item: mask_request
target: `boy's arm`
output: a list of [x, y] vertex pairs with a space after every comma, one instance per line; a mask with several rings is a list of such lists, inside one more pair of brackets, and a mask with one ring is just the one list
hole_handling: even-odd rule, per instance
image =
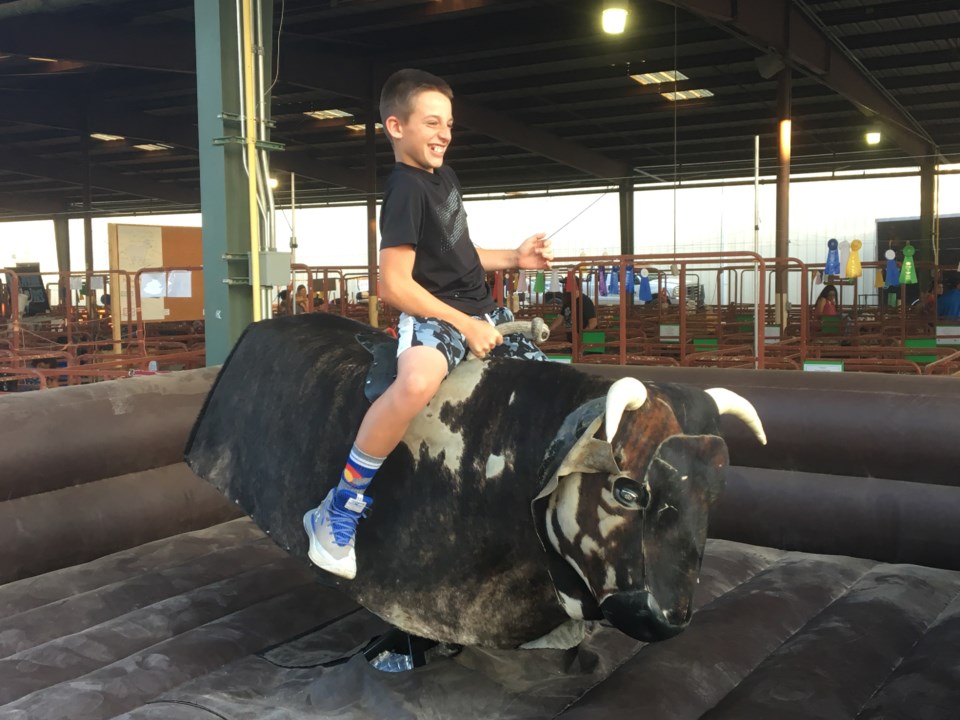
[[477, 247], [477, 251], [484, 270], [488, 272], [500, 270], [517, 268], [524, 269], [545, 269], [550, 267], [553, 256], [550, 240], [545, 238], [545, 233], [538, 233], [529, 237], [515, 250], [488, 250]]
[[464, 335], [471, 350], [482, 357], [502, 341], [502, 337], [495, 327], [488, 322], [471, 317], [433, 296], [413, 278], [415, 251], [413, 246], [405, 245], [381, 249], [380, 255], [380, 279], [379, 290], [381, 299], [389, 305], [410, 315], [425, 317], [435, 317], [450, 323]]

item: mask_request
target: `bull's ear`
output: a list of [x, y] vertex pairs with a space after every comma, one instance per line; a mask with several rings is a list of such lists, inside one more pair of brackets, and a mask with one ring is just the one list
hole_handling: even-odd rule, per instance
[[601, 473], [610, 474], [619, 473], [620, 469], [616, 462], [611, 445], [596, 437], [601, 425], [603, 416], [597, 416], [589, 424], [584, 432], [556, 465], [550, 476], [546, 480], [535, 500], [547, 497], [557, 488], [560, 478], [573, 473]]
[[718, 409], [720, 415], [728, 414], [737, 417], [747, 425], [763, 445], [767, 444], [766, 436], [759, 417], [753, 405], [743, 397], [725, 388], [712, 388], [704, 391], [712, 397]]

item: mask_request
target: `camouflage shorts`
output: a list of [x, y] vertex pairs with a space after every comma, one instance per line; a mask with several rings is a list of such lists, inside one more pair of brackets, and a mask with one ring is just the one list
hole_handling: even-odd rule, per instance
[[[445, 355], [449, 373], [467, 356], [468, 348], [464, 336], [451, 324], [438, 318], [413, 316], [402, 313], [398, 325], [398, 356], [408, 348], [418, 346], [434, 347]], [[548, 360], [547, 356], [529, 339], [518, 333], [512, 333], [504, 337], [503, 343], [495, 348], [489, 353], [489, 357], [505, 357], [532, 360]], [[483, 318], [495, 325], [513, 321], [514, 317], [511, 311], [505, 307], [499, 307]]]

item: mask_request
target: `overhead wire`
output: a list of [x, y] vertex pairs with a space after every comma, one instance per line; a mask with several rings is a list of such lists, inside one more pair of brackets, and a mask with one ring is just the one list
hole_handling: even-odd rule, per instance
[[277, 32], [277, 38], [275, 43], [276, 47], [276, 51], [275, 70], [274, 77], [267, 91], [269, 94], [278, 82], [279, 73], [280, 45], [285, 14], [285, 0], [281, 0], [281, 9]]

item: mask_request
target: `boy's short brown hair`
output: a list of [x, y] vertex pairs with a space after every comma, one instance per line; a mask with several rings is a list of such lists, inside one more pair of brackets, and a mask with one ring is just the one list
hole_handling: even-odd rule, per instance
[[452, 101], [453, 93], [448, 83], [439, 77], [425, 71], [407, 68], [396, 71], [387, 79], [382, 88], [379, 105], [381, 122], [385, 124], [388, 117], [395, 116], [404, 122], [408, 119], [413, 110], [414, 99], [420, 92], [432, 90], [441, 93]]

